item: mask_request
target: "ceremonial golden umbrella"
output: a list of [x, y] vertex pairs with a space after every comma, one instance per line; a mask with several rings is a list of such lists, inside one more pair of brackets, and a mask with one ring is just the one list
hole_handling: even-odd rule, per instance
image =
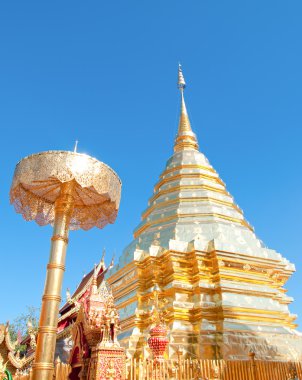
[[54, 365], [53, 366], [55, 349], [58, 315], [61, 298], [61, 291], [64, 271], [69, 229], [82, 229], [87, 230], [95, 226], [101, 228], [110, 223], [114, 223], [119, 206], [121, 190], [121, 183], [119, 178], [113, 170], [105, 164], [87, 155], [74, 152], [58, 151], [49, 151], [26, 157], [17, 164], [10, 193], [10, 200], [17, 212], [22, 214], [26, 220], [34, 220], [41, 226], [49, 224], [53, 224], [53, 235], [51, 239], [51, 247], [40, 317], [38, 338], [33, 367], [33, 380], [52, 380]]

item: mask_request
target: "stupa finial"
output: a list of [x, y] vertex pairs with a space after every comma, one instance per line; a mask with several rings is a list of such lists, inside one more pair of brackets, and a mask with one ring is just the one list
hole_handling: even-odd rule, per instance
[[179, 62], [178, 69], [178, 88], [182, 90], [186, 87], [186, 83], [184, 79], [184, 77], [182, 71], [182, 67], [180, 63]]
[[184, 98], [184, 89], [186, 88], [186, 84], [182, 70], [181, 64], [179, 62], [178, 71], [178, 82], [177, 86], [180, 91], [181, 95], [181, 105], [179, 123], [178, 127], [178, 131], [175, 142], [174, 149], [176, 151], [187, 149], [191, 149], [198, 150], [198, 143], [195, 135], [192, 130]]

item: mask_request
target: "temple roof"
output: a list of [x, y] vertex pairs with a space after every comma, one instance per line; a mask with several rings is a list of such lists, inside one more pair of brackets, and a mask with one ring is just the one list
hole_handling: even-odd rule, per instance
[[8, 322], [6, 325], [0, 324], [0, 366], [6, 365], [6, 369], [13, 373], [18, 369], [22, 368], [25, 363], [27, 362], [27, 358], [21, 358], [16, 351], [16, 347], [19, 342], [12, 342], [10, 337], [9, 328]]
[[88, 274], [84, 276], [74, 292], [70, 297], [70, 300], [65, 303], [60, 310], [60, 314], [64, 317], [64, 314], [68, 312], [75, 307], [75, 301], [78, 301], [81, 297], [90, 287], [91, 283], [92, 283], [95, 271], [97, 271], [97, 286], [100, 286], [104, 278], [104, 276], [107, 270], [105, 267], [103, 257], [102, 258], [100, 262], [97, 266], [97, 267], [92, 269]]

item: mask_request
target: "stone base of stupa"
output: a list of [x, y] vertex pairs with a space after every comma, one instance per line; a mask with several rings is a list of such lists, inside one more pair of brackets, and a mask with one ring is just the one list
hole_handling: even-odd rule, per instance
[[273, 335], [269, 334], [245, 333], [225, 333], [220, 344], [220, 350], [222, 358], [230, 360], [242, 360], [248, 357], [249, 352], [254, 352], [258, 360], [272, 361], [270, 360], [279, 361], [302, 361], [302, 335], [294, 334], [277, 334]]
[[[269, 334], [246, 333], [232, 332], [228, 332], [221, 335], [202, 334], [199, 338], [199, 345], [197, 345], [197, 351], [199, 347], [199, 354], [202, 359], [212, 359], [214, 358], [228, 360], [247, 360], [250, 352], [254, 352], [258, 360], [273, 361], [298, 361], [302, 360], [302, 336], [289, 334], [277, 334], [273, 335]], [[190, 345], [188, 345], [188, 349], [191, 350]]]
[[169, 336], [170, 343], [169, 350], [169, 357], [173, 359], [178, 348], [182, 347], [185, 357], [204, 359], [244, 360], [249, 359], [249, 353], [254, 352], [257, 359], [265, 361], [302, 361], [302, 334], [294, 330], [285, 331], [282, 333], [266, 332], [248, 331], [228, 331], [220, 332], [202, 331], [198, 333], [194, 331], [176, 330], [171, 329]]
[[[222, 334], [205, 331], [198, 333], [178, 329], [180, 330], [170, 330], [168, 337], [170, 342], [167, 350], [167, 354], [170, 359], [176, 358], [178, 349], [181, 348], [185, 358], [237, 360], [248, 360], [251, 352], [255, 353], [257, 360], [270, 361], [302, 361], [302, 334], [294, 330], [287, 333], [267, 333], [227, 331]], [[147, 358], [149, 354], [146, 345], [148, 333], [140, 333], [136, 328], [132, 334], [121, 341], [121, 344], [126, 348], [129, 355], [135, 357], [143, 357]]]

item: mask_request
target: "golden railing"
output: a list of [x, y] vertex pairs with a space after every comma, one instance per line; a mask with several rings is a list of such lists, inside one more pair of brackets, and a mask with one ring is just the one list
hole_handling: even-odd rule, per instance
[[[57, 380], [68, 380], [70, 371], [71, 373], [71, 368], [68, 364], [60, 363], [62, 362], [57, 362], [55, 365], [55, 374], [54, 379]], [[28, 373], [22, 374], [23, 373], [17, 374], [16, 373], [13, 377], [13, 380], [32, 380], [32, 370], [29, 370]]]
[[134, 359], [127, 362], [127, 380], [220, 380], [282, 380], [297, 379], [302, 380], [302, 362], [280, 362], [251, 360], [241, 361], [207, 360], [193, 360], [189, 359], [177, 361], [178, 360], [166, 360], [158, 364], [152, 360], [138, 360]]
[[[297, 379], [302, 380], [302, 362], [280, 362], [253, 360], [239, 361], [209, 360], [193, 360], [189, 359], [177, 361], [178, 360], [166, 360], [161, 363], [157, 363], [153, 360], [139, 360], [133, 359], [127, 361], [127, 380], [292, 380]], [[70, 366], [63, 363], [56, 363], [54, 380], [68, 380], [70, 371]], [[13, 375], [14, 380], [32, 380], [32, 371], [27, 374]]]

